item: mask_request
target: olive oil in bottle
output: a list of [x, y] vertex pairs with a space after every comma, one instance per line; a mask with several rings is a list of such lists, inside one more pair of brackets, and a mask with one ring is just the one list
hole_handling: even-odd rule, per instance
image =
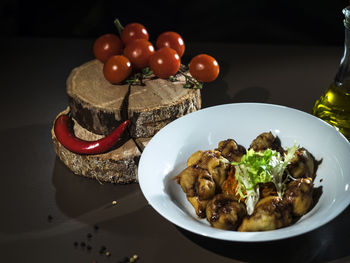
[[345, 90], [350, 90], [350, 84], [348, 84], [348, 87], [339, 87], [333, 82], [326, 91], [316, 102], [313, 108], [313, 115], [314, 115], [334, 126], [350, 140], [350, 93]]
[[348, 140], [350, 140], [350, 6], [349, 6], [342, 10], [345, 16], [344, 22], [345, 28], [345, 47], [344, 54], [334, 81], [320, 98], [316, 102], [312, 110], [312, 114], [327, 122], [332, 125], [342, 133], [343, 133]]

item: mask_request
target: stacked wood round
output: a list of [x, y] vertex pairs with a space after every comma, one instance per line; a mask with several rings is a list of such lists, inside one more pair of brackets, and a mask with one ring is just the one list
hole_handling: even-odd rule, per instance
[[92, 60], [72, 70], [67, 80], [67, 91], [69, 107], [58, 115], [70, 113], [75, 123], [74, 132], [77, 137], [86, 140], [95, 140], [107, 135], [121, 123], [127, 119], [131, 120], [128, 130], [113, 149], [103, 154], [91, 155], [83, 155], [71, 152], [61, 145], [56, 138], [52, 128], [51, 132], [56, 153], [66, 166], [76, 174], [96, 179], [101, 182], [128, 183], [137, 181], [137, 165], [142, 151], [148, 142], [159, 130], [172, 121], [182, 116], [200, 109], [201, 105], [200, 90], [184, 89], [185, 78], [179, 74], [174, 82], [152, 76], [143, 79], [142, 85], [112, 85], [103, 76], [103, 64], [97, 60]]

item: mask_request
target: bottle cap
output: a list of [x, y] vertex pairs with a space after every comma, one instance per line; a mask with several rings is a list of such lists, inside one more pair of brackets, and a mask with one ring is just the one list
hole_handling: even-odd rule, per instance
[[347, 7], [342, 10], [342, 11], [345, 17], [344, 22], [345, 27], [348, 29], [350, 29], [350, 6]]

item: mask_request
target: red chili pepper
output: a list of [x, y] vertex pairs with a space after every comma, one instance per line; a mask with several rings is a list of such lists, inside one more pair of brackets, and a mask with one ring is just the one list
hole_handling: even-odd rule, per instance
[[130, 120], [126, 120], [115, 129], [112, 133], [105, 137], [95, 141], [87, 141], [77, 138], [71, 131], [69, 127], [71, 121], [68, 115], [60, 115], [56, 120], [54, 126], [54, 131], [57, 139], [64, 147], [73, 152], [81, 154], [97, 154], [105, 152], [112, 148], [116, 143], [130, 122]]

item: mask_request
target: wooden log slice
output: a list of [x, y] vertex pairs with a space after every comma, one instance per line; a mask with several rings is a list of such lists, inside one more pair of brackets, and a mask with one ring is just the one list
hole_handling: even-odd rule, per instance
[[102, 71], [103, 67], [102, 63], [97, 60], [92, 60], [73, 70], [67, 80], [67, 92], [72, 115], [82, 127], [94, 133], [99, 134], [107, 135], [125, 119], [131, 119], [130, 134], [132, 138], [151, 137], [164, 126], [173, 120], [186, 114], [197, 110], [201, 108], [200, 90], [184, 89], [185, 78], [182, 76], [177, 76], [178, 81], [172, 82], [152, 76], [143, 81], [144, 86], [138, 85], [111, 85], [104, 77]]
[[140, 151], [144, 152], [143, 151], [151, 139], [152, 138], [139, 138], [135, 139], [135, 142], [138, 147], [140, 150]]
[[[95, 179], [101, 182], [119, 183], [124, 184], [126, 183], [137, 182], [137, 165], [141, 154], [133, 139], [121, 139], [118, 143], [115, 149], [113, 149], [104, 154], [88, 155], [83, 155], [74, 153], [65, 148], [56, 138], [53, 128], [52, 127], [51, 133], [55, 151], [60, 160], [72, 171], [76, 174]], [[82, 127], [75, 121], [74, 130], [75, 136], [82, 139], [91, 141], [92, 140], [96, 140], [102, 138], [103, 136], [92, 133]], [[70, 111], [69, 106], [65, 111], [61, 112], [56, 118], [62, 114], [66, 114]]]
[[128, 117], [132, 122], [130, 130], [131, 136], [134, 138], [140, 138], [151, 137], [168, 123], [180, 117], [192, 112], [199, 110], [201, 106], [200, 90], [184, 89], [185, 79], [183, 76], [178, 76], [176, 82], [171, 82], [167, 80], [157, 78], [157, 79], [144, 80], [145, 86], [131, 86], [128, 104]]
[[124, 120], [126, 119], [126, 111], [123, 113], [123, 105], [127, 102], [123, 100], [127, 97], [129, 90], [129, 85], [120, 85], [116, 86], [111, 84], [105, 79], [102, 71], [103, 69], [103, 64], [97, 60], [92, 60], [72, 70], [67, 80], [67, 93], [72, 116], [82, 127], [94, 133], [98, 134], [107, 135]]

